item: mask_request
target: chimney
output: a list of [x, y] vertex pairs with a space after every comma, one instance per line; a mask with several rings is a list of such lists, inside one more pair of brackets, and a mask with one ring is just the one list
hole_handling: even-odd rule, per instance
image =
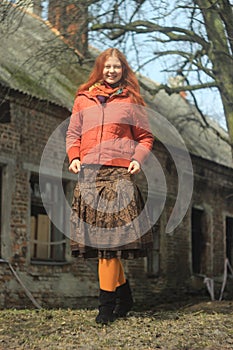
[[[182, 74], [178, 73], [177, 75], [172, 77], [173, 76], [169, 77], [168, 82], [168, 86], [172, 87], [170, 88], [182, 87], [184, 86], [185, 78]], [[184, 99], [186, 99], [187, 95], [186, 91], [183, 91], [183, 90], [179, 92], [179, 95]]]
[[88, 10], [87, 1], [82, 0], [76, 1], [68, 0], [63, 2], [55, 0], [49, 0], [48, 19], [52, 26], [58, 30], [66, 39], [69, 44], [77, 49], [85, 56], [88, 54]]

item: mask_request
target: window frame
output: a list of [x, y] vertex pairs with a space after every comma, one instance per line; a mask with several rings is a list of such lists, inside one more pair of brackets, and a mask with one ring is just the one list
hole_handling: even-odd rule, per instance
[[[27, 258], [28, 263], [32, 265], [63, 265], [72, 263], [73, 258], [72, 258], [69, 241], [69, 237], [65, 236], [66, 243], [65, 246], [65, 261], [43, 260], [31, 259], [31, 247], [30, 243], [31, 233], [30, 227], [31, 211], [31, 202], [30, 183], [31, 173], [37, 174], [41, 173], [42, 175], [57, 179], [58, 179], [57, 172], [50, 168], [46, 169], [40, 169], [40, 167], [31, 163], [23, 162], [23, 169], [27, 170], [28, 176], [29, 197], [28, 204], [28, 225], [27, 223], [28, 230], [28, 234], [27, 234], [29, 245], [28, 247]], [[71, 204], [73, 193], [74, 187], [77, 181], [77, 176], [67, 171], [62, 171], [62, 179], [66, 182], [67, 200]]]
[[[49, 213], [50, 215], [47, 213], [42, 200], [40, 196], [37, 197], [37, 202], [35, 197], [32, 197], [32, 190], [30, 193], [30, 260], [32, 264], [41, 264], [63, 264], [67, 262], [66, 255], [67, 238], [63, 232], [56, 232], [62, 235], [62, 239], [54, 239], [55, 231], [59, 231], [50, 219], [49, 216], [54, 214]], [[38, 224], [40, 220], [40, 226], [48, 229], [47, 235], [48, 241], [42, 241], [38, 240]], [[31, 171], [29, 180], [30, 184], [30, 190], [31, 190], [31, 183], [38, 184], [37, 190], [39, 190], [39, 174]], [[53, 186], [58, 180], [56, 177], [50, 176], [46, 176], [48, 179], [48, 181], [51, 185], [52, 191], [54, 191]], [[35, 222], [36, 226], [35, 227], [35, 236], [32, 240], [32, 230], [31, 223], [32, 217], [36, 217]], [[55, 256], [55, 246], [60, 246], [62, 251], [62, 255], [60, 258]], [[47, 253], [48, 257], [45, 257], [45, 250], [43, 249], [44, 244], [48, 249]], [[64, 179], [63, 181], [65, 188], [68, 184], [69, 180]], [[32, 255], [32, 249], [35, 249], [35, 256]], [[41, 254], [37, 254], [39, 248], [40, 250]], [[31, 181], [32, 178], [35, 181]], [[38, 211], [36, 214], [36, 210]]]

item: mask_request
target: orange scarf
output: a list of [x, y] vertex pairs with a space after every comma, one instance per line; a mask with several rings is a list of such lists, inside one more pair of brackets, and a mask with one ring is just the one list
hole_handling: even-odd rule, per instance
[[89, 88], [89, 92], [90, 92], [92, 96], [104, 96], [107, 98], [108, 98], [114, 95], [117, 95], [127, 92], [127, 89], [124, 89], [121, 87], [120, 86], [113, 88], [105, 83], [103, 82], [97, 82], [97, 83], [93, 85]]

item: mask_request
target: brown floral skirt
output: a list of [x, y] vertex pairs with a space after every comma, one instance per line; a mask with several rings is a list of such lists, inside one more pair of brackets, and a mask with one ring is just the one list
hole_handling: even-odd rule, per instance
[[152, 249], [152, 232], [150, 228], [150, 223], [141, 193], [134, 181], [134, 177], [128, 173], [127, 168], [121, 167], [88, 165], [83, 167], [79, 174], [79, 178], [74, 191], [71, 216], [71, 247], [72, 255], [79, 257], [90, 258], [110, 258], [117, 257], [127, 259], [142, 257], [147, 255], [148, 249]]

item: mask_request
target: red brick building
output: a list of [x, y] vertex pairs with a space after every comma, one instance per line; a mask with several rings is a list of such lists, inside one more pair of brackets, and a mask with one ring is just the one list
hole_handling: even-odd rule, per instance
[[[7, 20], [1, 24], [0, 81], [0, 194], [1, 198], [0, 215], [0, 307], [23, 307], [33, 305], [26, 293], [30, 292], [37, 302], [44, 307], [83, 306], [97, 305], [98, 290], [97, 275], [97, 261], [78, 261], [70, 256], [69, 239], [53, 223], [48, 216], [41, 199], [39, 184], [40, 161], [45, 147], [54, 130], [66, 120], [70, 113], [77, 86], [84, 80], [90, 68], [84, 64], [80, 65], [81, 57], [68, 46], [51, 27], [38, 17], [32, 14], [18, 12], [11, 23], [12, 34], [8, 33]], [[209, 278], [215, 282], [215, 296], [218, 297], [223, 277], [226, 256], [233, 264], [233, 176], [231, 152], [229, 145], [211, 130], [203, 128], [201, 119], [195, 108], [179, 95], [169, 96], [161, 92], [153, 98], [144, 93], [151, 112], [150, 119], [155, 138], [154, 153], [166, 178], [166, 202], [157, 223], [154, 227], [154, 250], [147, 258], [124, 262], [127, 275], [131, 281], [136, 301], [147, 301], [153, 304], [156, 299], [167, 297], [180, 297], [187, 293], [206, 293], [204, 278]], [[159, 125], [155, 117], [162, 114], [176, 129], [185, 141], [191, 157], [194, 175], [194, 191], [185, 216], [178, 226], [170, 232], [166, 234], [166, 226], [177, 198], [178, 182], [176, 163], [157, 133]], [[59, 202], [61, 196], [56, 168], [54, 164], [43, 170], [46, 177], [46, 192], [51, 202]], [[67, 199], [71, 200], [73, 187], [75, 178], [67, 171], [67, 163], [65, 159], [63, 167], [62, 186]], [[150, 199], [150, 211], [156, 213], [164, 191], [156, 182], [153, 191], [147, 194]], [[64, 144], [63, 135], [60, 142], [51, 148], [51, 160], [59, 160], [64, 151], [60, 151]], [[146, 184], [141, 174], [138, 180], [146, 195]], [[230, 295], [230, 279], [227, 284], [225, 297]], [[65, 216], [65, 209], [61, 204], [61, 217]], [[176, 152], [182, 164], [183, 153]], [[227, 137], [223, 130], [216, 126], [222, 136]], [[191, 174], [184, 171], [182, 175], [184, 179]], [[154, 83], [143, 78], [148, 85]], [[172, 138], [166, 141], [172, 145]], [[48, 41], [51, 45], [48, 51]]]

